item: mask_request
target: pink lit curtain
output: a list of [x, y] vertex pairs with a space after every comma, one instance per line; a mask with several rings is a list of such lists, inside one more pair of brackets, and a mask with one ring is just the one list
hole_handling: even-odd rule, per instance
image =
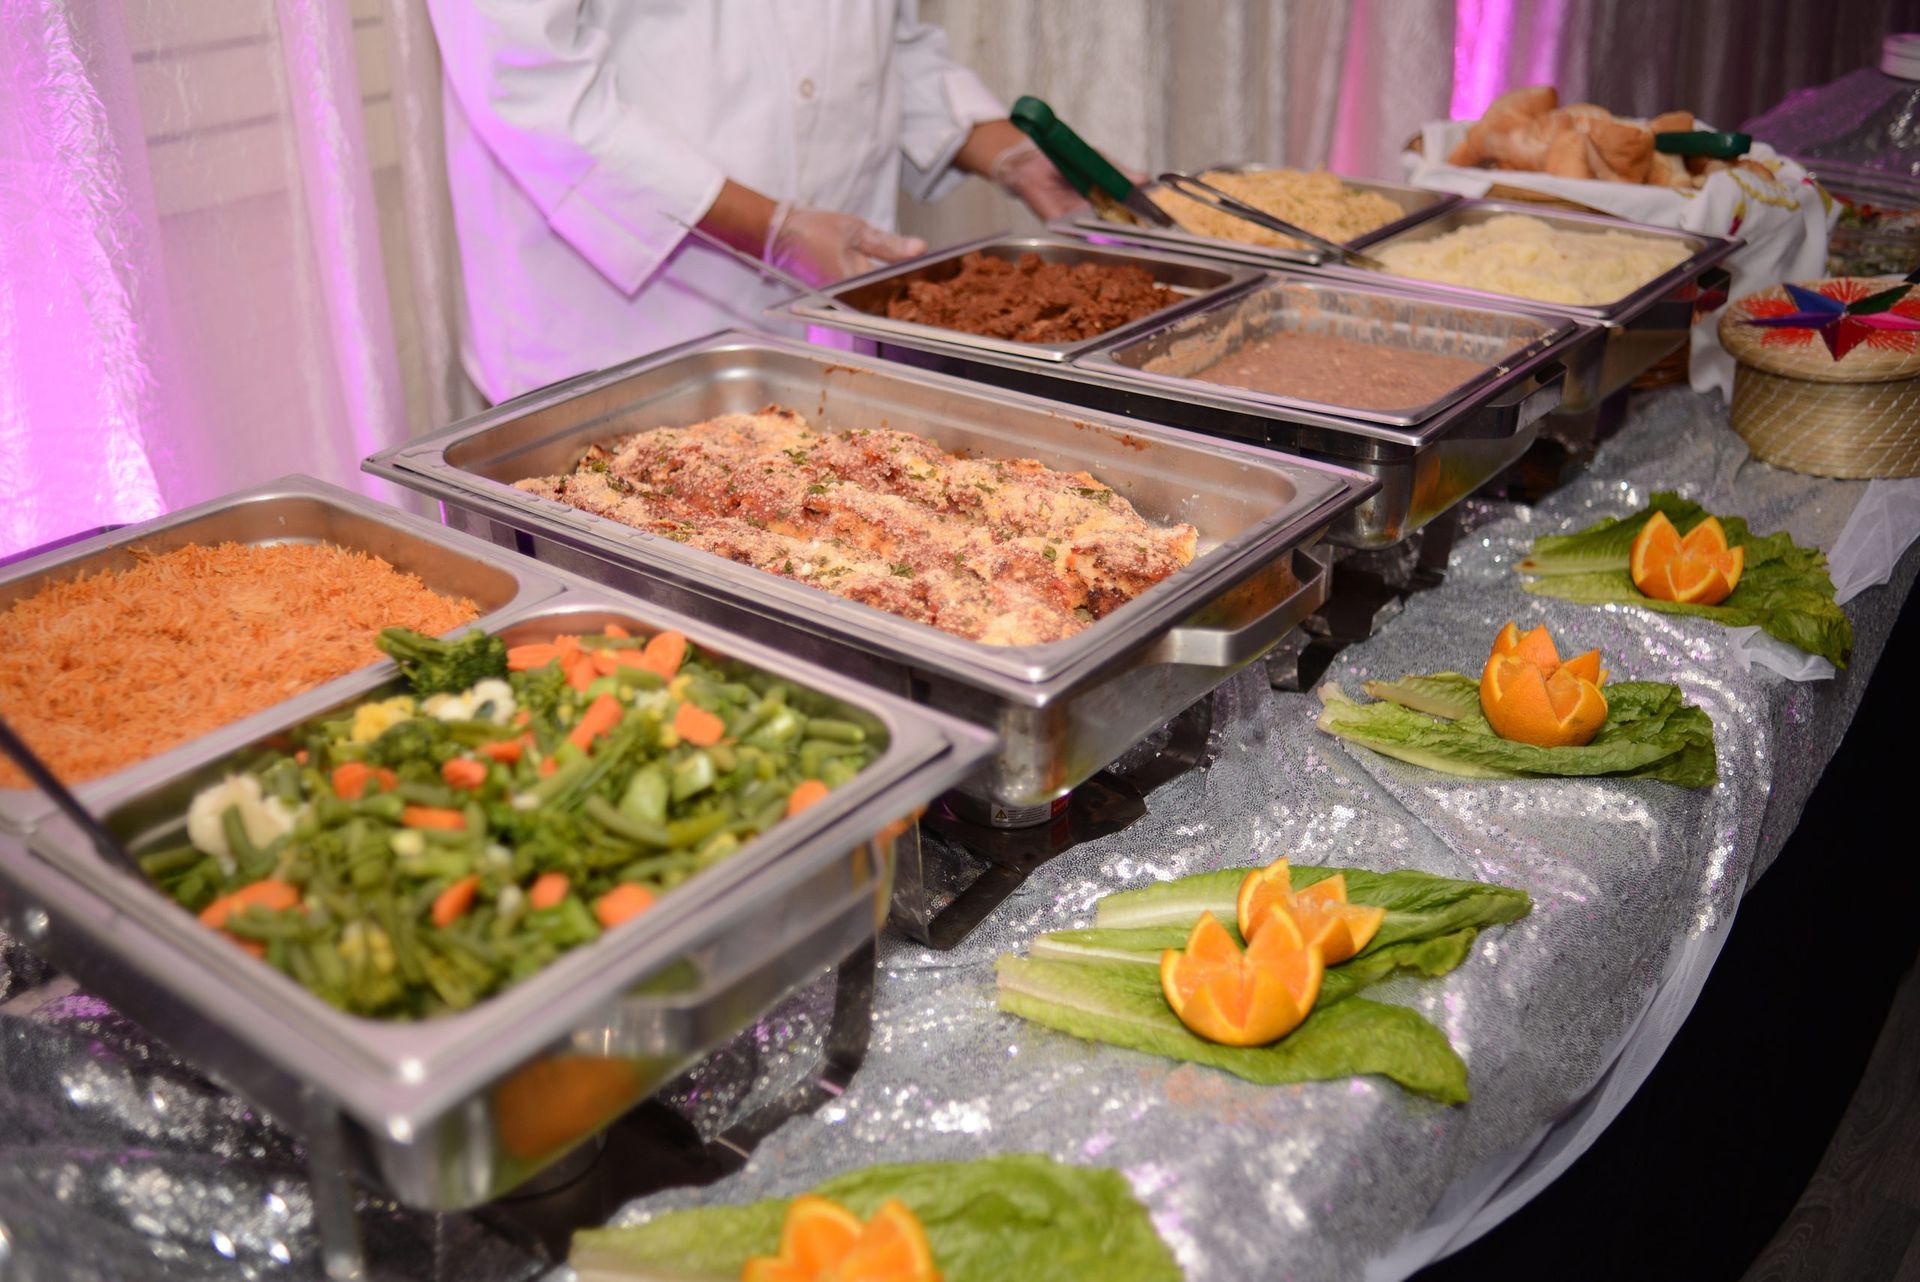
[[437, 52], [419, 4], [371, 0], [0, 0], [0, 554], [103, 523], [134, 521], [295, 471], [373, 491], [357, 467], [366, 454], [451, 417], [466, 403], [451, 328], [460, 301], [441, 169]]

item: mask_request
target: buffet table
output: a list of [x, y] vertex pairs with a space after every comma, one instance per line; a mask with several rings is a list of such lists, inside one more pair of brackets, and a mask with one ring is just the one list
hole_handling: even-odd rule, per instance
[[[1778, 853], [1851, 719], [1920, 566], [1910, 548], [1891, 579], [1847, 604], [1857, 637], [1852, 666], [1833, 681], [1799, 684], [1741, 666], [1728, 635], [1712, 624], [1631, 609], [1584, 607], [1524, 594], [1510, 568], [1536, 537], [1642, 507], [1652, 489], [1668, 489], [1830, 548], [1866, 487], [1747, 466], [1721, 401], [1674, 388], [1643, 396], [1587, 473], [1533, 508], [1473, 500], [1443, 585], [1415, 595], [1377, 637], [1343, 651], [1326, 678], [1354, 691], [1363, 680], [1445, 668], [1475, 671], [1502, 622], [1546, 622], [1567, 645], [1601, 648], [1617, 676], [1676, 681], [1714, 720], [1720, 784], [1701, 793], [1652, 782], [1491, 782], [1450, 778], [1345, 746], [1314, 728], [1315, 696], [1271, 691], [1256, 664], [1216, 694], [1214, 763], [1153, 793], [1150, 814], [1121, 833], [1074, 848], [1041, 868], [969, 938], [948, 953], [883, 938], [871, 1049], [844, 1096], [768, 1137], [742, 1172], [710, 1187], [670, 1191], [620, 1213], [797, 1191], [853, 1166], [1030, 1151], [1123, 1169], [1189, 1278], [1400, 1278], [1485, 1231], [1543, 1187], [1603, 1129], [1651, 1069], [1691, 1007], [1747, 889]], [[1084, 924], [1093, 901], [1112, 890], [1206, 870], [1262, 863], [1283, 854], [1303, 863], [1420, 870], [1523, 887], [1535, 900], [1531, 916], [1482, 934], [1468, 963], [1441, 981], [1396, 981], [1379, 995], [1417, 1007], [1444, 1030], [1471, 1069], [1472, 1103], [1451, 1109], [1409, 1096], [1379, 1078], [1264, 1089], [1217, 1072], [1074, 1040], [996, 1012], [993, 962], [1043, 931]], [[297, 1146], [239, 1100], [216, 1091], [100, 1003], [47, 979], [28, 953], [0, 940], [0, 1264], [15, 1256], [27, 1277], [116, 1278], [147, 1275], [157, 1255], [177, 1278], [317, 1274], [313, 1213]], [[380, 1204], [362, 1210], [374, 1278], [519, 1279], [551, 1268], [477, 1215], [418, 1216]], [[811, 990], [670, 1097], [707, 1134], [804, 1065], [820, 1035], [820, 993]]]

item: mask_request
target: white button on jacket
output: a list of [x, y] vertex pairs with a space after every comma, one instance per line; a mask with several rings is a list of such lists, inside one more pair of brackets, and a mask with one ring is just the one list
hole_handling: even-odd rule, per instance
[[696, 223], [728, 178], [794, 204], [843, 211], [892, 230], [899, 188], [930, 199], [959, 179], [949, 164], [973, 125], [1007, 115], [977, 77], [951, 60], [943, 32], [919, 22], [913, 0], [428, 0], [445, 73], [447, 161], [467, 295], [462, 357], [470, 376], [492, 401], [726, 327], [766, 325], [760, 312], [787, 292], [687, 235], [666, 215]]

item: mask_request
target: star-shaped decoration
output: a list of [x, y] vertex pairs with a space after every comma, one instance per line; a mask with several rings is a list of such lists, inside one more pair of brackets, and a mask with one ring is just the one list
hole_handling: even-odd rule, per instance
[[1744, 323], [1765, 328], [1801, 330], [1819, 334], [1835, 362], [1844, 358], [1855, 346], [1881, 332], [1920, 332], [1920, 320], [1891, 310], [1915, 288], [1912, 281], [1851, 301], [1793, 284], [1783, 286], [1798, 310], [1777, 315], [1749, 317]]

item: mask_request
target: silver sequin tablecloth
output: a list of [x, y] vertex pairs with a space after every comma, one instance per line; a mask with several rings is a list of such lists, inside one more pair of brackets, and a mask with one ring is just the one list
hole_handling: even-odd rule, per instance
[[[1616, 677], [1676, 680], [1715, 722], [1721, 783], [1697, 793], [1647, 781], [1494, 783], [1452, 779], [1346, 747], [1315, 731], [1312, 695], [1274, 693], [1251, 671], [1217, 695], [1218, 761], [1155, 792], [1146, 819], [1045, 865], [968, 940], [947, 954], [883, 942], [872, 1048], [851, 1089], [836, 1102], [775, 1132], [744, 1171], [712, 1187], [667, 1193], [621, 1212], [795, 1191], [841, 1170], [883, 1160], [958, 1159], [1021, 1150], [1123, 1169], [1192, 1280], [1399, 1278], [1497, 1223], [1578, 1155], [1645, 1078], [1695, 999], [1746, 889], [1779, 851], [1850, 720], [1920, 565], [1910, 550], [1891, 583], [1854, 599], [1855, 663], [1834, 681], [1799, 685], [1740, 668], [1714, 625], [1623, 608], [1587, 608], [1525, 595], [1509, 569], [1534, 537], [1640, 507], [1654, 488], [1677, 488], [1717, 510], [1830, 547], [1863, 489], [1748, 464], [1718, 402], [1678, 389], [1645, 397], [1587, 474], [1532, 509], [1479, 502], [1442, 587], [1416, 595], [1378, 637], [1344, 651], [1328, 677], [1354, 690], [1362, 680], [1444, 668], [1475, 671], [1505, 620], [1547, 621], [1567, 649], [1602, 648]], [[1522, 886], [1536, 899], [1532, 917], [1483, 935], [1468, 963], [1443, 981], [1399, 981], [1380, 995], [1416, 1006], [1443, 1028], [1470, 1066], [1473, 1102], [1451, 1109], [1412, 1099], [1378, 1078], [1264, 1089], [1214, 1071], [1077, 1041], [996, 1013], [993, 960], [1041, 931], [1083, 924], [1102, 893], [1192, 872], [1264, 862], [1283, 853], [1301, 862], [1423, 870]], [[317, 1257], [297, 1148], [269, 1123], [205, 1085], [103, 1006], [79, 994], [36, 1005], [30, 958], [0, 947], [0, 1018], [0, 1278], [312, 1277]], [[520, 1279], [548, 1270], [470, 1216], [424, 1217], [373, 1207], [366, 1216], [375, 1278]]]

